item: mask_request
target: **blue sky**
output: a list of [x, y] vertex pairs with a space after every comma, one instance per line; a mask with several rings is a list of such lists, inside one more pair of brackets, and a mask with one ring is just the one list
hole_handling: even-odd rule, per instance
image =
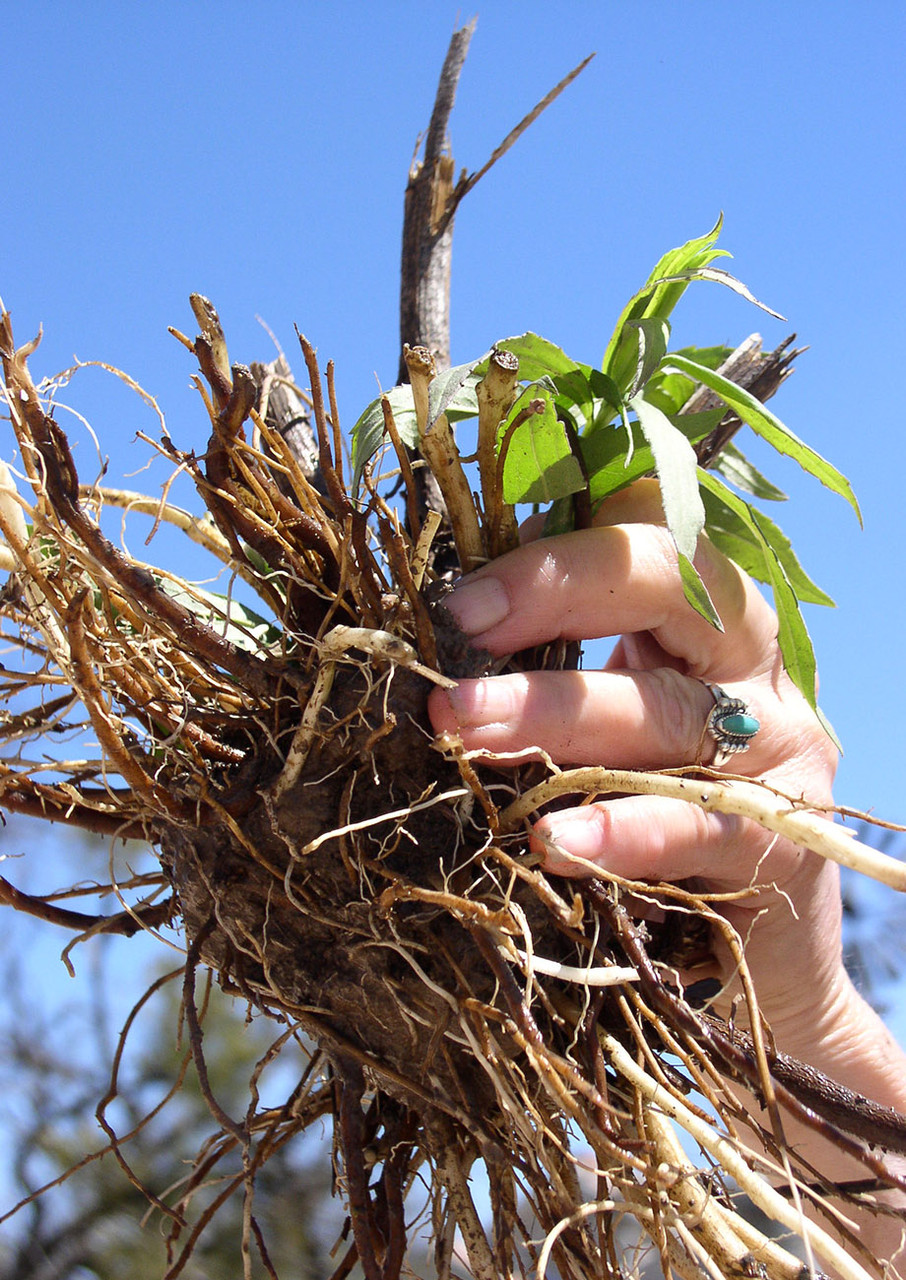
[[[899, 81], [906, 43], [906, 11], [899, 2], [737, 6], [712, 1], [548, 4], [524, 0], [482, 7], [452, 121], [452, 149], [459, 166], [475, 170], [523, 113], [589, 51], [594, 63], [467, 198], [456, 220], [452, 304], [453, 360], [466, 360], [506, 335], [533, 328], [589, 363], [598, 361], [618, 311], [664, 250], [708, 229], [722, 209], [733, 271], [790, 322], [783, 325], [712, 284], [692, 289], [676, 314], [675, 343], [737, 342], [757, 329], [771, 345], [793, 329], [810, 349], [773, 405], [788, 424], [851, 478], [864, 508], [862, 533], [845, 504], [785, 463], [768, 464], [792, 500], [775, 514], [815, 579], [837, 599], [838, 609], [809, 611], [822, 674], [822, 702], [846, 747], [839, 800], [906, 820], [900, 773], [903, 714], [904, 428], [900, 342], [906, 104]], [[200, 449], [207, 435], [188, 356], [167, 333], [167, 325], [192, 329], [187, 294], [205, 292], [219, 308], [234, 360], [269, 359], [273, 351], [260, 315], [294, 360], [294, 323], [334, 362], [346, 426], [396, 371], [398, 263], [403, 190], [417, 138], [427, 123], [439, 68], [456, 19], [472, 16], [452, 4], [159, 3], [123, 7], [32, 2], [18, 10], [3, 69], [4, 196], [0, 204], [0, 292], [21, 340], [46, 327], [34, 374], [49, 374], [79, 358], [105, 360], [126, 370], [159, 399], [177, 444]], [[148, 410], [105, 374], [83, 372], [64, 396], [92, 421], [115, 482], [147, 461], [134, 431], [156, 429]], [[165, 478], [159, 466], [128, 481], [154, 490]], [[91, 443], [74, 421], [87, 463]]]

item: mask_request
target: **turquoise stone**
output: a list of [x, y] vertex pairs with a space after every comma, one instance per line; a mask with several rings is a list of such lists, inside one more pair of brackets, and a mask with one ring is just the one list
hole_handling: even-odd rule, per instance
[[759, 721], [753, 716], [742, 713], [733, 713], [719, 717], [719, 725], [721, 733], [731, 737], [749, 738], [755, 735], [760, 727]]

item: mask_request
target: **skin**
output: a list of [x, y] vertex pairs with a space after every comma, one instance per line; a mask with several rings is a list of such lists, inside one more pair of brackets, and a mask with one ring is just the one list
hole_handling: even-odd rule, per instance
[[[508, 754], [539, 746], [561, 765], [600, 765], [613, 768], [662, 768], [709, 762], [715, 746], [702, 730], [714, 702], [705, 680], [744, 700], [762, 726], [748, 751], [732, 756], [720, 771], [763, 779], [786, 793], [805, 796], [817, 809], [831, 804], [836, 751], [805, 700], [785, 674], [778, 649], [776, 616], [753, 583], [702, 537], [695, 563], [725, 624], [721, 634], [697, 615], [684, 600], [673, 544], [665, 528], [656, 481], [643, 481], [603, 504], [591, 529], [527, 543], [467, 577], [445, 602], [473, 642], [496, 657], [559, 638], [571, 641], [613, 636], [616, 645], [604, 671], [522, 673], [461, 681], [455, 690], [434, 690], [429, 706], [435, 730], [458, 733], [466, 748]], [[780, 1048], [878, 1101], [906, 1112], [906, 1058], [851, 984], [842, 964], [840, 883], [836, 865], [769, 834], [753, 822], [658, 797], [627, 797], [560, 811], [537, 824], [538, 846], [550, 871], [569, 876], [588, 875], [596, 866], [633, 880], [694, 881], [701, 891], [741, 895], [719, 908], [742, 937], [760, 1005]], [[805, 1131], [787, 1135], [834, 1178], [863, 1176], [858, 1167]], [[716, 933], [713, 964], [686, 977], [717, 976], [724, 985], [723, 1012], [737, 990], [731, 956]], [[899, 1227], [867, 1219], [862, 1233], [880, 1257], [892, 1258], [899, 1245]]]

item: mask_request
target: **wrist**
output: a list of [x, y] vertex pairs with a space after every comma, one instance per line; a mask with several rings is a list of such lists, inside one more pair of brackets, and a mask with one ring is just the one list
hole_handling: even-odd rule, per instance
[[814, 1067], [827, 1076], [850, 1089], [886, 1106], [906, 1113], [906, 1055], [876, 1013], [857, 991], [841, 966], [840, 975], [830, 990], [825, 989], [821, 1003], [815, 1007], [813, 1018], [798, 1018], [796, 1022], [772, 1026], [777, 1049]]

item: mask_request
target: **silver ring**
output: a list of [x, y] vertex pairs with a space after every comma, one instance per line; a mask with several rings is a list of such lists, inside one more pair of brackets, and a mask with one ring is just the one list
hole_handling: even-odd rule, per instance
[[715, 704], [708, 715], [703, 736], [710, 735], [716, 743], [716, 753], [711, 764], [716, 767], [722, 764], [734, 754], [746, 751], [760, 728], [760, 723], [743, 700], [731, 697], [719, 686], [702, 681], [712, 694]]

